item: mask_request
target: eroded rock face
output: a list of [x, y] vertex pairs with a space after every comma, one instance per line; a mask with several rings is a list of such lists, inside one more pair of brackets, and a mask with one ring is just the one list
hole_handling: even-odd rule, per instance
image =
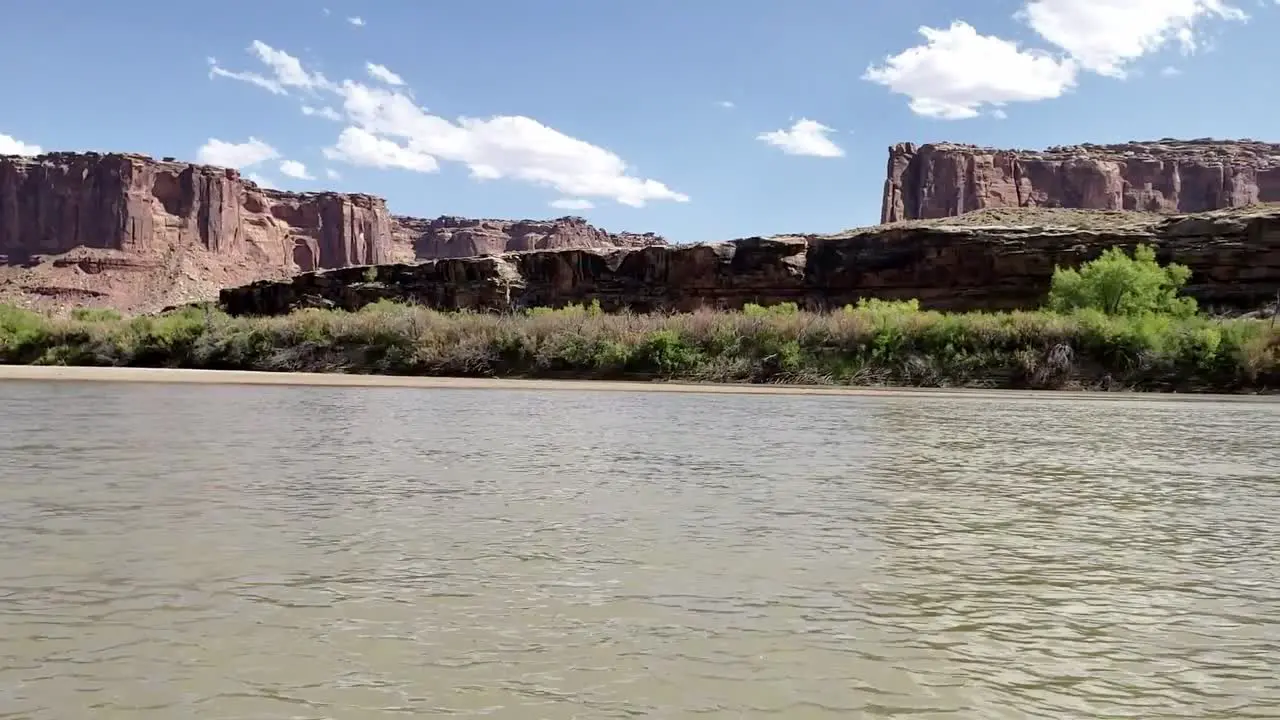
[[827, 236], [791, 236], [743, 239], [726, 243], [611, 250], [573, 249], [454, 259], [305, 274], [286, 282], [263, 282], [222, 291], [219, 301], [232, 314], [281, 314], [302, 307], [356, 308], [384, 299], [417, 303], [436, 308], [505, 311], [534, 306], [561, 306], [598, 300], [606, 310], [690, 310], [702, 307], [737, 308], [748, 302], [767, 304], [792, 301], [813, 309], [839, 307], [865, 297], [919, 299], [925, 307], [948, 310], [1032, 308], [1043, 303], [1055, 265], [1077, 266], [1114, 246], [1156, 245], [1159, 259], [1187, 264], [1193, 272], [1187, 291], [1208, 306], [1221, 309], [1253, 309], [1271, 301], [1280, 287], [1280, 208], [1260, 208], [1167, 217], [1111, 227], [1001, 226], [914, 223], [878, 227]]
[[383, 199], [363, 194], [285, 192], [260, 187], [231, 169], [149, 158], [138, 154], [52, 153], [34, 157], [0, 156], [0, 301], [56, 307], [100, 305], [141, 312], [200, 299], [212, 299], [222, 287], [325, 269], [527, 249], [605, 246], [633, 247], [664, 242], [653, 235], [608, 234], [579, 218], [539, 221], [391, 218]]
[[396, 216], [394, 232], [396, 240], [400, 245], [413, 248], [413, 256], [419, 259], [470, 257], [519, 251], [603, 247], [642, 247], [667, 244], [664, 239], [654, 234], [610, 233], [589, 224], [581, 217], [565, 217], [548, 221], [526, 220], [517, 221], [488, 219], [472, 219], [448, 216], [431, 219]]
[[1109, 145], [1086, 144], [1051, 148], [1045, 151], [1003, 150], [956, 144], [897, 144], [890, 148], [880, 222], [948, 217], [980, 209], [1015, 207], [1051, 207], [1170, 212], [1196, 212], [1280, 201], [1280, 144], [1243, 140], [1167, 140]]
[[35, 157], [0, 157], [0, 254], [9, 262], [22, 262], [32, 255], [59, 254], [78, 248], [94, 248], [146, 254], [193, 246], [218, 255], [243, 258], [281, 270], [295, 264], [306, 270], [341, 267], [351, 264], [385, 262], [390, 258], [390, 218], [382, 199], [366, 195], [332, 193], [290, 193], [265, 189], [242, 179], [236, 170], [176, 162], [156, 161], [140, 154], [52, 153]]

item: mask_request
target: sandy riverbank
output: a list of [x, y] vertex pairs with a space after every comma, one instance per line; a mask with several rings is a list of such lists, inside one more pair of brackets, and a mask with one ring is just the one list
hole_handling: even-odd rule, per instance
[[601, 392], [659, 392], [750, 395], [881, 396], [1013, 399], [1018, 400], [1096, 400], [1280, 402], [1280, 397], [1270, 396], [1105, 392], [907, 388], [837, 387], [761, 384], [756, 385], [667, 382], [422, 377], [400, 376], [106, 367], [0, 365], [0, 381], [62, 381], [338, 387]]

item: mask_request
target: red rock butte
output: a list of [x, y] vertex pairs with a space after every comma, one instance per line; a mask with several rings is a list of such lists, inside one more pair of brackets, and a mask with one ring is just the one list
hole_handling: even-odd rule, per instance
[[506, 251], [595, 247], [641, 247], [666, 243], [654, 234], [608, 233], [577, 217], [518, 221], [441, 217], [431, 220], [390, 215], [383, 199], [366, 194], [329, 192], [295, 193], [265, 188], [243, 178], [236, 170], [127, 153], [53, 152], [33, 157], [0, 156], [0, 301], [17, 301], [29, 305], [101, 305], [143, 311], [216, 296], [221, 288], [263, 279], [281, 279], [299, 272], [434, 258], [498, 254]]
[[901, 143], [890, 147], [880, 222], [944, 218], [982, 209], [1032, 207], [1191, 213], [1280, 201], [1280, 145], [1250, 140], [1205, 140], [1168, 139], [1107, 145], [1089, 144], [1053, 147], [1043, 151], [1005, 150], [950, 143], [926, 144]]

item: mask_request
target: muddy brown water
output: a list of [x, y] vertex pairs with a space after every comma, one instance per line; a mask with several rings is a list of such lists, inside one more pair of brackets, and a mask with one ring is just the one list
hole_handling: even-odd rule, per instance
[[1052, 400], [1006, 396], [751, 396], [651, 393], [18, 382], [0, 382], [0, 719], [163, 718], [342, 719], [426, 717], [545, 718], [1275, 718], [1280, 708], [1280, 403]]

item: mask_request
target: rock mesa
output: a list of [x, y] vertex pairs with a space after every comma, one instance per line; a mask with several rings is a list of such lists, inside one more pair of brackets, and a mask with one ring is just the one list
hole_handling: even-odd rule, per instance
[[1280, 145], [1249, 140], [1225, 141], [1206, 139], [1184, 141], [1166, 140], [1108, 145], [1085, 144], [1050, 148], [1044, 151], [1004, 150], [957, 144], [897, 144], [890, 148], [880, 222], [949, 217], [987, 208], [1041, 207], [1188, 213], [1280, 201]]

